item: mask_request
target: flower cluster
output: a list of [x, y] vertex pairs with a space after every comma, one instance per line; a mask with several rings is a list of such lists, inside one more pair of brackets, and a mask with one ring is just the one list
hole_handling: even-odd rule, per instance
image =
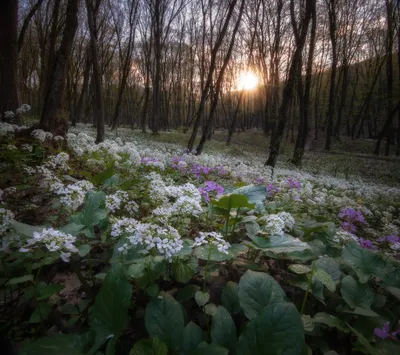
[[[172, 261], [172, 257], [179, 253], [183, 247], [183, 243], [177, 230], [170, 226], [162, 227], [148, 223], [137, 223], [134, 232], [128, 239], [131, 245], [142, 245], [144, 248], [143, 253], [148, 254], [152, 251], [158, 252], [162, 256], [166, 258], [170, 261]], [[128, 247], [124, 247], [124, 251], [128, 249]]]
[[0, 235], [3, 234], [7, 230], [10, 223], [14, 218], [14, 214], [9, 210], [0, 207]]
[[295, 221], [293, 217], [290, 213], [285, 212], [281, 212], [277, 214], [272, 214], [263, 216], [258, 220], [265, 222], [264, 231], [271, 235], [282, 235], [286, 232], [289, 232], [294, 227]]
[[231, 246], [229, 242], [225, 241], [225, 240], [221, 234], [214, 232], [199, 232], [199, 236], [195, 238], [195, 242], [192, 246], [193, 248], [196, 247], [207, 244], [216, 246], [219, 252], [227, 254], [229, 254], [229, 251], [228, 251]]
[[46, 228], [39, 232], [33, 232], [33, 238], [27, 241], [27, 244], [23, 247], [18, 250], [21, 252], [28, 252], [33, 250], [34, 248], [44, 244], [49, 252], [56, 252], [60, 253], [61, 259], [65, 262], [69, 262], [72, 253], [76, 253], [79, 251], [74, 244], [76, 241], [76, 237], [51, 228]]
[[154, 168], [159, 168], [160, 170], [164, 170], [166, 165], [156, 158], [149, 157], [145, 157], [141, 159], [141, 164], [144, 166], [148, 166]]
[[374, 335], [380, 338], [381, 339], [385, 339], [390, 338], [394, 340], [397, 340], [397, 335], [399, 335], [400, 333], [400, 329], [399, 327], [396, 331], [390, 332], [389, 327], [390, 329], [390, 323], [388, 322], [386, 322], [383, 327], [382, 329], [378, 328], [375, 328], [374, 331]]
[[337, 231], [333, 238], [333, 241], [340, 244], [345, 243], [352, 240], [358, 242], [358, 237], [351, 233], [347, 231], [343, 230], [338, 230], [340, 231]]
[[85, 180], [81, 180], [76, 183], [65, 186], [61, 183], [57, 183], [52, 185], [51, 191], [56, 194], [60, 196], [60, 201], [63, 206], [70, 210], [75, 211], [84, 203], [87, 192], [92, 190], [95, 188], [91, 182]]
[[19, 114], [24, 114], [30, 111], [31, 110], [31, 106], [27, 104], [22, 104], [18, 109], [17, 107], [16, 113]]
[[111, 232], [111, 236], [115, 238], [119, 237], [124, 234], [132, 234], [136, 231], [136, 227], [139, 223], [136, 219], [132, 218], [124, 218], [120, 219], [116, 219], [112, 225]]
[[218, 195], [222, 195], [224, 192], [224, 188], [220, 185], [216, 183], [213, 181], [206, 181], [204, 187], [201, 187], [198, 189], [201, 194], [206, 202], [210, 202], [210, 193], [216, 193], [217, 197]]
[[113, 213], [114, 213], [121, 209], [122, 205], [128, 202], [129, 200], [129, 196], [127, 192], [126, 191], [119, 190], [114, 193], [114, 194], [106, 196], [106, 207]]
[[357, 230], [357, 225], [366, 223], [365, 219], [361, 211], [348, 207], [346, 207], [341, 209], [338, 215], [338, 216], [342, 221], [341, 228], [351, 233], [355, 234]]
[[69, 169], [68, 162], [70, 158], [68, 154], [64, 152], [62, 152], [54, 156], [51, 156], [48, 161], [44, 164], [44, 166], [50, 169], [60, 169], [64, 171], [65, 171]]

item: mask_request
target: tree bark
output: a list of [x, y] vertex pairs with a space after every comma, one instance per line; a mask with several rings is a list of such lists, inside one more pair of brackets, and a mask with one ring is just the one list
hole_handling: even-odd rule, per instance
[[17, 108], [19, 107], [19, 102], [17, 84], [17, 73], [18, 51], [18, 36], [17, 32], [18, 28], [18, 1], [14, 0], [2, 0], [0, 3], [0, 116], [3, 120], [5, 111], [12, 111], [15, 113]]
[[[281, 143], [284, 133], [290, 107], [290, 103], [292, 100], [296, 81], [300, 79], [298, 76], [298, 68], [302, 58], [302, 54], [306, 39], [309, 25], [312, 15], [313, 8], [315, 7], [315, 0], [306, 0], [306, 6], [305, 13], [300, 25], [301, 30], [299, 35], [296, 39], [296, 47], [292, 55], [288, 78], [283, 91], [282, 101], [279, 110], [279, 119], [275, 135], [272, 137], [270, 145], [270, 153], [268, 159], [265, 164], [274, 168], [277, 162]], [[294, 0], [291, 0], [290, 4], [292, 13], [294, 10]], [[297, 26], [294, 22], [292, 26]]]
[[[95, 20], [95, 10], [93, 4], [91, 0], [86, 0], [86, 4], [90, 37], [90, 45], [92, 66], [93, 70], [92, 72], [93, 76], [94, 88], [94, 105], [93, 109], [94, 115], [94, 122], [96, 122], [97, 133], [96, 138], [96, 143], [98, 144], [104, 140], [105, 132], [104, 116], [103, 107], [102, 91], [101, 78], [101, 73], [99, 63], [98, 51], [97, 46], [97, 32]], [[96, 8], [98, 8], [100, 4], [101, 0], [97, 0]]]
[[52, 71], [50, 76], [51, 78], [44, 103], [43, 111], [41, 116], [40, 125], [43, 129], [50, 131], [54, 135], [59, 135], [65, 137], [68, 129], [68, 124], [65, 113], [63, 110], [63, 100], [67, 71], [73, 42], [78, 25], [78, 6], [79, 0], [68, 0], [67, 9], [67, 13], [61, 42], [60, 46], [55, 57]]

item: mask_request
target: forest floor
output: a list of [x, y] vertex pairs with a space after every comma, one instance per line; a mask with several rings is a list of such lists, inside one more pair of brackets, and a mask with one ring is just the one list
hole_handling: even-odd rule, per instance
[[184, 153], [189, 135], [178, 132], [162, 132], [157, 136], [125, 128], [106, 132], [106, 141], [94, 144], [96, 132], [92, 126], [80, 124], [69, 131], [67, 148], [60, 139], [42, 131], [34, 131], [29, 139], [17, 136], [18, 127], [1, 123], [0, 178], [0, 336], [9, 340], [21, 355], [73, 354], [209, 355], [346, 354], [366, 353], [384, 355], [399, 353], [400, 283], [400, 189], [396, 187], [400, 170], [398, 157], [377, 158], [368, 153], [374, 142], [337, 141], [331, 153], [322, 152], [320, 145], [305, 153], [303, 168], [297, 168], [290, 163], [292, 144], [284, 143], [278, 165], [273, 171], [264, 165], [268, 145], [261, 133], [252, 131], [235, 134], [231, 146], [225, 146], [226, 132], [217, 131], [200, 156]]

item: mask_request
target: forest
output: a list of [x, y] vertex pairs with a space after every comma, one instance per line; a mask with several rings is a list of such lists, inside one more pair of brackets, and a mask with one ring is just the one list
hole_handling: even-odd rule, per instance
[[400, 352], [400, 2], [396, 0], [0, 0], [0, 345], [3, 354], [39, 355], [393, 355]]

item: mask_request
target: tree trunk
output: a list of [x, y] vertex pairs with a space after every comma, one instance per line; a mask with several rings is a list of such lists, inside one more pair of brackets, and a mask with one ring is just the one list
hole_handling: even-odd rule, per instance
[[87, 52], [85, 64], [84, 74], [81, 92], [78, 101], [74, 114], [72, 122], [72, 126], [76, 126], [76, 123], [81, 120], [81, 115], [87, 91], [88, 91], [91, 64], [90, 57], [90, 49], [88, 49]]
[[51, 78], [45, 100], [40, 122], [40, 126], [44, 129], [49, 131], [54, 135], [59, 135], [65, 137], [68, 129], [68, 124], [65, 113], [63, 110], [63, 100], [67, 71], [73, 42], [78, 25], [78, 6], [79, 0], [68, 0], [67, 11], [61, 43], [54, 60], [53, 68], [51, 72]]
[[312, 71], [316, 38], [316, 9], [314, 5], [312, 9], [312, 20], [310, 40], [308, 55], [305, 81], [304, 96], [303, 95], [303, 84], [301, 78], [301, 67], [299, 64], [299, 77], [300, 79], [298, 83], [299, 90], [300, 114], [300, 120], [292, 162], [297, 166], [301, 166], [302, 161], [309, 131], [309, 120], [311, 103], [310, 102], [311, 85], [313, 72]]
[[14, 0], [2, 0], [0, 3], [0, 118], [4, 119], [4, 112], [13, 110], [14, 114], [19, 106], [17, 83], [18, 44], [18, 36], [17, 32], [18, 26], [18, 1]]
[[328, 106], [327, 129], [327, 133], [325, 146], [325, 150], [331, 150], [331, 139], [333, 135], [334, 114], [335, 110], [335, 85], [338, 59], [337, 56], [337, 52], [336, 29], [337, 25], [336, 12], [337, 11], [336, 4], [336, 0], [325, 0], [327, 1], [329, 21], [329, 31], [332, 49], [332, 57], [330, 79], [329, 103]]
[[[293, 97], [294, 88], [297, 80], [301, 80], [298, 77], [298, 68], [302, 58], [302, 52], [304, 47], [313, 10], [315, 7], [315, 0], [306, 0], [306, 6], [305, 13], [300, 25], [301, 30], [299, 35], [296, 39], [296, 47], [292, 55], [288, 78], [283, 91], [282, 101], [279, 110], [279, 119], [276, 132], [270, 143], [270, 153], [268, 159], [265, 164], [274, 168], [278, 159], [281, 142], [283, 137], [287, 120], [290, 107], [290, 103]], [[291, 6], [291, 11], [293, 14], [294, 8], [294, 0], [291, 0], [290, 4]], [[292, 14], [292, 22], [293, 26], [296, 26], [294, 18]]]
[[[100, 143], [104, 140], [105, 130], [104, 122], [103, 101], [102, 96], [101, 77], [101, 73], [99, 63], [98, 51], [97, 46], [97, 31], [95, 21], [95, 13], [92, 1], [90, 0], [86, 0], [86, 4], [88, 19], [88, 23], [90, 35], [90, 42], [91, 58], [93, 69], [94, 95], [93, 107], [94, 119], [97, 128], [96, 143]], [[101, 0], [98, 0], [97, 9], [101, 1]]]

